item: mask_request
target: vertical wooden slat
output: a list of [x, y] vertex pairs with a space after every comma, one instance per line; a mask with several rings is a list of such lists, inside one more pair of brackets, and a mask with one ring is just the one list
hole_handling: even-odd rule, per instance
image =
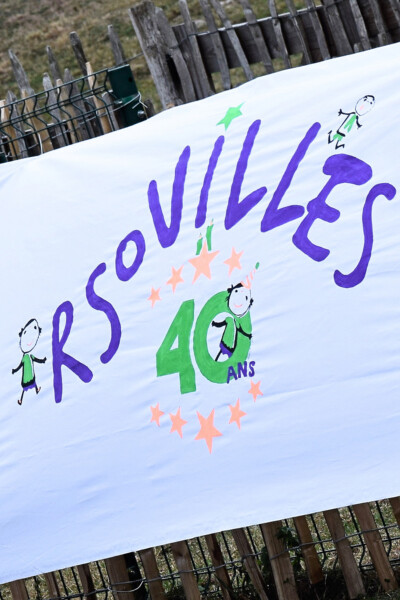
[[232, 530], [231, 532], [240, 555], [242, 557], [243, 563], [249, 575], [255, 589], [261, 600], [268, 600], [264, 579], [254, 556], [245, 532], [242, 528]]
[[92, 98], [97, 110], [97, 115], [99, 119], [104, 133], [108, 133], [112, 131], [112, 128], [106, 111], [104, 102], [99, 99], [95, 92], [95, 87], [96, 83], [92, 68], [90, 62], [86, 62], [86, 69], [88, 76], [88, 83], [91, 90], [94, 91]]
[[8, 90], [6, 97], [6, 101], [9, 105], [9, 115], [13, 129], [14, 129], [17, 138], [17, 142], [19, 149], [19, 158], [24, 158], [28, 156], [27, 148], [24, 137], [24, 127], [20, 117], [20, 113], [17, 102], [17, 99], [14, 93]]
[[359, 37], [362, 49], [365, 50], [370, 49], [371, 47], [366, 26], [359, 7], [357, 0], [349, 0], [349, 4], [352, 12]]
[[77, 60], [79, 66], [84, 76], [87, 76], [86, 64], [88, 61], [85, 54], [80, 38], [76, 32], [71, 32], [69, 38], [70, 36], [70, 43], [75, 56]]
[[291, 68], [291, 64], [288, 51], [286, 45], [284, 38], [282, 29], [277, 10], [275, 3], [275, 0], [268, 0], [268, 3], [272, 21], [273, 28], [275, 35], [278, 49], [283, 61], [286, 68]]
[[298, 600], [295, 578], [289, 554], [282, 541], [278, 536], [279, 532], [282, 527], [282, 521], [276, 521], [260, 525], [270, 560], [275, 583], [279, 600]]
[[329, 24], [334, 42], [339, 56], [347, 55], [353, 53], [353, 50], [348, 38], [341, 18], [335, 0], [322, 0], [322, 3], [326, 10], [325, 11]]
[[301, 550], [305, 563], [310, 582], [313, 586], [324, 580], [324, 577], [322, 569], [311, 533], [307, 520], [305, 516], [294, 517], [294, 524], [298, 534], [301, 544]]
[[239, 0], [242, 7], [245, 18], [249, 25], [249, 28], [260, 55], [260, 59], [264, 66], [267, 74], [274, 73], [274, 69], [271, 57], [266, 43], [263, 36], [262, 31], [259, 25], [255, 14], [250, 4], [249, 0]]
[[61, 114], [58, 105], [57, 96], [54, 90], [54, 88], [49, 76], [46, 72], [43, 77], [43, 85], [44, 89], [47, 93], [47, 97], [48, 99], [46, 108], [48, 112], [54, 120], [56, 124], [54, 127], [55, 138], [54, 143], [57, 147], [63, 147], [67, 145], [67, 140], [65, 134], [64, 128], [62, 122]]
[[122, 554], [122, 556], [113, 557], [105, 560], [106, 567], [114, 597], [115, 600], [135, 600], [135, 598], [126, 564], [125, 558]]
[[380, 6], [376, 0], [370, 0], [370, 4], [378, 31], [378, 39], [381, 46], [389, 44], [392, 40], [387, 28], [381, 12]]
[[34, 92], [30, 85], [29, 80], [24, 69], [22, 65], [14, 53], [10, 48], [8, 51], [9, 57], [14, 75], [17, 84], [21, 92], [26, 89], [27, 94], [30, 95], [34, 94]]
[[299, 16], [293, 0], [286, 0], [290, 15], [291, 15], [293, 24], [298, 36], [302, 48], [303, 58], [303, 63], [308, 64], [313, 62], [311, 53], [309, 47], [303, 24]]
[[45, 581], [49, 592], [50, 598], [58, 598], [61, 596], [60, 591], [56, 577], [55, 572], [50, 572], [52, 573], [48, 573], [44, 574]]
[[368, 502], [353, 505], [353, 509], [360, 526], [373, 563], [384, 591], [391, 591], [397, 589], [398, 585], [395, 576], [384, 547], [380, 533], [376, 529], [377, 525]]
[[70, 71], [67, 67], [64, 72], [64, 83], [70, 84], [64, 88], [67, 95], [76, 114], [82, 137], [85, 140], [95, 137], [91, 124], [85, 117], [86, 108], [78, 90], [76, 83], [73, 82], [73, 78]]
[[234, 49], [237, 56], [239, 62], [248, 81], [254, 79], [254, 75], [251, 69], [245, 53], [241, 45], [238, 37], [224, 9], [218, 0], [209, 0], [212, 6], [220, 19], [222, 24], [225, 28], [229, 39]]
[[9, 122], [10, 120], [10, 112], [5, 100], [0, 100], [0, 118], [2, 126], [2, 129], [5, 133], [9, 141], [9, 146], [12, 158], [14, 159], [18, 158], [18, 152], [16, 147], [15, 136], [15, 132]]
[[119, 37], [113, 26], [114, 25], [108, 25], [108, 35], [112, 51], [114, 57], [115, 65], [118, 66], [124, 64], [126, 61], [125, 54]]
[[97, 600], [96, 589], [93, 580], [89, 565], [87, 564], [77, 566], [78, 573], [84, 594], [87, 600]]
[[186, 600], [200, 600], [201, 598], [196, 578], [193, 572], [193, 567], [187, 545], [185, 541], [181, 541], [171, 544], [171, 548], [183, 586], [185, 594]]
[[315, 5], [314, 0], [306, 0], [306, 5], [309, 10], [308, 14], [312, 24], [314, 32], [317, 38], [318, 44], [321, 54], [322, 59], [325, 60], [330, 59], [331, 57], [326, 39]]
[[46, 47], [46, 51], [49, 63], [50, 68], [50, 72], [53, 79], [55, 81], [58, 79], [62, 79], [62, 77], [61, 70], [55, 55], [54, 54], [51, 47], [48, 44]]
[[324, 511], [323, 514], [335, 545], [340, 565], [342, 570], [350, 600], [354, 599], [361, 595], [365, 595], [365, 590], [363, 582], [348, 539], [347, 539], [339, 511], [335, 509]]
[[235, 596], [229, 576], [228, 572], [226, 568], [224, 559], [216, 534], [210, 534], [205, 536], [205, 539], [212, 563], [215, 569], [215, 574], [219, 582], [223, 600], [231, 600]]
[[12, 598], [14, 600], [29, 600], [29, 598], [25, 584], [24, 580], [16, 580], [18, 581], [11, 582], [8, 584], [11, 592]]
[[229, 69], [226, 57], [220, 36], [213, 16], [207, 0], [199, 0], [202, 11], [204, 15], [211, 38], [214, 50], [219, 67], [219, 71], [221, 75], [223, 89], [227, 90], [231, 88], [231, 82]]
[[156, 19], [155, 5], [149, 0], [133, 6], [129, 11], [130, 18], [137, 37], [145, 57], [163, 107], [165, 109], [182, 103], [174, 83], [171, 78], [166, 60], [164, 48], [161, 42], [157, 27], [155, 27]]
[[35, 115], [35, 106], [34, 101], [32, 97], [27, 97], [27, 93], [24, 89], [21, 94], [24, 99], [24, 107], [29, 115], [30, 116], [26, 116], [26, 119], [30, 124], [39, 140], [41, 152], [43, 153], [48, 151], [53, 150], [53, 145], [47, 130], [44, 123], [38, 119]]
[[165, 600], [166, 596], [163, 586], [160, 574], [153, 549], [151, 548], [139, 551], [139, 555], [142, 562], [149, 589], [151, 600]]
[[196, 96], [190, 74], [179, 47], [174, 33], [163, 10], [156, 6], [156, 20], [159, 31], [165, 43], [167, 52], [174, 64], [179, 77], [181, 86], [183, 99], [187, 102], [191, 102], [196, 100]]
[[390, 498], [390, 502], [394, 515], [399, 526], [400, 526], [400, 497], [392, 497], [394, 498]]
[[211, 86], [205, 69], [196, 37], [196, 30], [190, 15], [189, 8], [186, 0], [179, 0], [180, 11], [184, 22], [190, 48], [191, 48], [192, 64], [187, 66], [193, 68], [195, 73], [195, 77], [192, 77], [195, 88], [197, 86], [196, 92], [199, 98], [204, 98], [213, 94], [214, 92]]
[[79, 141], [81, 141], [79, 135], [79, 124], [76, 118], [76, 114], [73, 107], [69, 102], [66, 86], [65, 88], [61, 79], [56, 79], [56, 85], [59, 91], [58, 93], [62, 104], [63, 117], [65, 118], [64, 111], [68, 119], [67, 128], [72, 143]]

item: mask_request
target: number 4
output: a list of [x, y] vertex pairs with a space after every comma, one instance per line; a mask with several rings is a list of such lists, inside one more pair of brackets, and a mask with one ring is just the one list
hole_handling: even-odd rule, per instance
[[[177, 373], [179, 373], [181, 394], [188, 393], [196, 391], [195, 372], [192, 363], [190, 353], [190, 337], [194, 319], [194, 300], [189, 300], [182, 303], [174, 319], [171, 324], [163, 341], [156, 354], [156, 361], [157, 377]], [[172, 350], [172, 346], [177, 338], [178, 342], [177, 347]]]

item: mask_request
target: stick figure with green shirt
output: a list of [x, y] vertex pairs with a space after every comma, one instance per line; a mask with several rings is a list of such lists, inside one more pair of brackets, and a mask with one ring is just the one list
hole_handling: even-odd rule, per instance
[[345, 117], [341, 124], [334, 134], [332, 134], [332, 129], [328, 134], [328, 144], [336, 142], [335, 149], [344, 148], [345, 146], [343, 140], [351, 131], [356, 126], [358, 130], [362, 125], [360, 122], [359, 117], [363, 116], [369, 112], [373, 107], [375, 103], [375, 97], [372, 95], [365, 95], [356, 102], [355, 110], [349, 113], [339, 110], [338, 115]]
[[228, 295], [226, 299], [228, 313], [223, 321], [212, 321], [212, 326], [217, 327], [223, 327], [224, 329], [219, 346], [219, 351], [215, 359], [216, 363], [223, 354], [230, 359], [237, 346], [238, 340], [238, 336], [242, 335], [250, 339], [252, 338], [251, 328], [251, 324], [248, 313], [253, 303], [250, 290], [240, 283], [228, 289]]
[[36, 319], [30, 319], [19, 333], [20, 342], [19, 340], [20, 348], [23, 354], [20, 364], [14, 369], [12, 369], [12, 374], [14, 374], [20, 369], [22, 369], [22, 376], [21, 381], [22, 391], [21, 396], [18, 400], [18, 404], [21, 405], [23, 399], [24, 393], [30, 389], [35, 388], [37, 395], [41, 389], [36, 383], [34, 367], [34, 363], [45, 363], [47, 359], [45, 357], [41, 359], [36, 357], [31, 353], [38, 341], [41, 331], [41, 329]]

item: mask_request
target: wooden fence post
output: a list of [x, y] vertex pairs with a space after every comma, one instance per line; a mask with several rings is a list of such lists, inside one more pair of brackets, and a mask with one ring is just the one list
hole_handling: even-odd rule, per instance
[[121, 555], [116, 557], [110, 558], [105, 560], [106, 567], [115, 600], [135, 600], [135, 597], [130, 580], [130, 576], [126, 564], [125, 557]]
[[87, 564], [83, 564], [77, 566], [78, 573], [84, 593], [87, 600], [97, 600], [96, 589], [93, 580], [89, 565]]
[[233, 594], [232, 595], [233, 590], [231, 582], [225, 565], [223, 556], [216, 534], [210, 534], [205, 536], [207, 546], [213, 565], [215, 569], [215, 573], [220, 585], [222, 596], [225, 600], [232, 600]]
[[294, 524], [298, 534], [301, 544], [301, 551], [303, 555], [307, 571], [311, 584], [315, 585], [323, 581], [324, 577], [322, 569], [311, 533], [305, 516], [294, 517]]
[[261, 599], [262, 600], [268, 600], [264, 579], [254, 556], [245, 532], [242, 528], [231, 530], [237, 548], [255, 589]]
[[382, 586], [385, 591], [391, 591], [397, 589], [398, 585], [396, 579], [385, 550], [380, 533], [376, 529], [377, 525], [368, 503], [361, 503], [352, 506], [360, 527], [377, 573]]
[[354, 599], [361, 595], [365, 595], [365, 590], [363, 582], [348, 539], [347, 539], [339, 511], [336, 508], [323, 513], [337, 551], [339, 562], [342, 570], [350, 600]]
[[180, 576], [187, 600], [201, 600], [200, 594], [196, 578], [193, 572], [193, 567], [187, 545], [186, 541], [180, 541], [171, 544], [171, 548]]
[[153, 548], [150, 548], [139, 551], [139, 555], [143, 565], [149, 589], [151, 600], [165, 600], [166, 597], [156, 559]]
[[24, 580], [16, 580], [18, 581], [11, 582], [8, 584], [11, 592], [12, 598], [14, 600], [29, 600], [29, 597], [26, 588]]
[[298, 600], [295, 578], [291, 562], [289, 553], [282, 540], [277, 536], [282, 527], [282, 521], [275, 521], [268, 523], [262, 524], [261, 528], [266, 545], [277, 590], [279, 600]]
[[158, 27], [155, 26], [156, 22], [156, 12], [154, 4], [149, 0], [145, 1], [132, 7], [129, 11], [130, 18], [137, 37], [145, 57], [163, 107], [165, 109], [183, 103], [170, 74], [166, 59], [165, 46], [160, 37]]

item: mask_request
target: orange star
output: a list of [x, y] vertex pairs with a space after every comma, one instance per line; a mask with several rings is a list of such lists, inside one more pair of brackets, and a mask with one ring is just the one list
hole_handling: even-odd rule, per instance
[[241, 426], [240, 419], [247, 414], [240, 409], [240, 399], [238, 399], [236, 404], [235, 406], [229, 405], [229, 407], [231, 411], [231, 417], [229, 423], [230, 424], [234, 422], [236, 422], [237, 425], [240, 430]]
[[154, 305], [157, 301], [161, 301], [159, 294], [161, 288], [158, 288], [156, 291], [152, 286], [152, 290], [150, 295], [148, 298], [148, 300], [150, 300], [152, 304], [152, 309], [154, 306]]
[[201, 428], [195, 439], [196, 440], [204, 439], [206, 442], [211, 455], [212, 449], [212, 445], [214, 437], [222, 436], [222, 433], [217, 430], [214, 426], [213, 422], [214, 418], [215, 409], [213, 409], [209, 416], [206, 418], [202, 416], [198, 411], [197, 415], [201, 425]]
[[160, 426], [160, 422], [159, 421], [161, 416], [165, 413], [161, 411], [159, 407], [159, 403], [157, 403], [157, 404], [155, 407], [151, 406], [152, 417], [150, 422], [156, 422], [158, 426]]
[[184, 281], [181, 276], [181, 271], [182, 273], [183, 266], [182, 266], [177, 270], [175, 270], [172, 266], [172, 273], [171, 277], [167, 282], [167, 286], [169, 283], [172, 287], [172, 288], [173, 294], [179, 282], [184, 282]]
[[262, 392], [261, 392], [259, 387], [261, 382], [259, 381], [256, 385], [251, 379], [251, 386], [249, 391], [247, 392], [253, 396], [254, 403], [256, 400], [258, 395], [259, 396], [263, 396]]
[[232, 252], [230, 258], [224, 261], [224, 264], [227, 264], [229, 268], [229, 272], [228, 275], [230, 275], [234, 269], [235, 268], [236, 268], [240, 270], [242, 267], [240, 263], [240, 259], [243, 253], [243, 251], [236, 253], [235, 249], [233, 248], [232, 247]]
[[179, 408], [177, 412], [174, 416], [171, 412], [169, 415], [171, 419], [172, 423], [172, 427], [171, 428], [170, 433], [177, 431], [177, 432], [182, 439], [183, 436], [182, 431], [182, 427], [188, 422], [181, 418], [180, 413], [181, 408], [179, 406]]
[[193, 284], [201, 274], [205, 275], [209, 279], [211, 279], [210, 262], [215, 258], [219, 251], [209, 252], [207, 248], [206, 242], [204, 242], [202, 249], [199, 255], [192, 259], [189, 259], [189, 261], [196, 270], [194, 275]]

